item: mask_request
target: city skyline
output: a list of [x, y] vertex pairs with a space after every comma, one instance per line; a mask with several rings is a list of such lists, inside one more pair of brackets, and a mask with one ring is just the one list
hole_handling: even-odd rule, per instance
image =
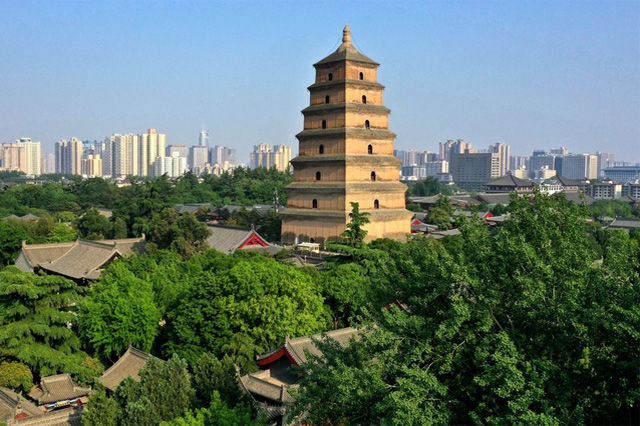
[[384, 103], [391, 109], [390, 124], [397, 136], [396, 149], [422, 149], [436, 151], [438, 142], [462, 138], [478, 147], [502, 143], [512, 146], [512, 155], [530, 155], [532, 150], [565, 146], [575, 153], [613, 152], [620, 161], [640, 162], [640, 33], [640, 3], [629, 1], [591, 2], [434, 2], [270, 3], [192, 2], [126, 3], [14, 2], [0, 1], [0, 39], [3, 46], [0, 64], [0, 142], [12, 142], [24, 136], [42, 142], [42, 153], [53, 152], [54, 143], [62, 139], [102, 140], [113, 133], [129, 133], [152, 127], [167, 135], [167, 144], [197, 145], [203, 122], [207, 125], [211, 145], [224, 145], [238, 150], [238, 159], [247, 159], [253, 146], [261, 143], [296, 146], [295, 136], [302, 128], [301, 109], [309, 102], [307, 88], [313, 81], [312, 62], [336, 49], [345, 21], [350, 25], [357, 48], [382, 62], [379, 81], [387, 87]]

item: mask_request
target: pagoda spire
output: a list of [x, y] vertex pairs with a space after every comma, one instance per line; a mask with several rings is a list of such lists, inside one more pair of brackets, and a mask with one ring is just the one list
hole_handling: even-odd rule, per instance
[[348, 46], [352, 46], [350, 29], [348, 25], [345, 25], [344, 30], [343, 28], [342, 46], [346, 47]]

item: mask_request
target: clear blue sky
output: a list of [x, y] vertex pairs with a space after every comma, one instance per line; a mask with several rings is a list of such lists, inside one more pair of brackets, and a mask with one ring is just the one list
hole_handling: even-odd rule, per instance
[[307, 88], [314, 80], [313, 64], [337, 48], [345, 22], [350, 25], [357, 48], [381, 64], [378, 80], [386, 86], [385, 105], [391, 109], [390, 129], [398, 135], [395, 148], [435, 150], [441, 140], [463, 138], [479, 149], [496, 142], [511, 144], [513, 154], [530, 155], [532, 150], [564, 146], [577, 153], [611, 150], [619, 160], [640, 161], [640, 1], [336, 1], [48, 1], [0, 0], [0, 142], [10, 142], [22, 136], [43, 142], [45, 152], [52, 152], [56, 140], [72, 137], [101, 140], [113, 133], [138, 133], [152, 127], [168, 135], [168, 143], [196, 144], [202, 123], [210, 127], [212, 143], [238, 148], [239, 160], [245, 162], [253, 145], [262, 143], [298, 145], [294, 135], [302, 129], [301, 110], [309, 103]]

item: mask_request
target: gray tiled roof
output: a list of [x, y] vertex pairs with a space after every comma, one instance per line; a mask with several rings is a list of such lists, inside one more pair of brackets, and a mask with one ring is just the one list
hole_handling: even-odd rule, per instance
[[139, 372], [144, 366], [150, 355], [142, 351], [132, 347], [129, 347], [125, 353], [110, 367], [103, 373], [99, 380], [109, 390], [114, 391], [121, 382], [126, 378], [130, 376], [136, 381], [140, 381]]
[[532, 187], [533, 185], [531, 181], [519, 178], [509, 173], [495, 180], [485, 183], [484, 186], [489, 188], [496, 187], [514, 187], [512, 188], [521, 187]]
[[57, 375], [42, 377], [41, 380], [40, 385], [33, 388], [29, 395], [32, 399], [36, 400], [40, 404], [46, 404], [64, 400], [77, 398], [88, 395], [91, 389], [77, 386], [74, 384], [69, 374], [59, 374]]
[[23, 241], [22, 253], [32, 268], [40, 267], [45, 270], [76, 279], [98, 279], [101, 272], [101, 268], [113, 258], [129, 254], [133, 252], [142, 253], [146, 244], [144, 236], [140, 238], [113, 240], [101, 240], [97, 241], [79, 240], [68, 243], [38, 244], [27, 244]]
[[23, 414], [28, 417], [41, 415], [44, 413], [38, 407], [20, 395], [9, 389], [8, 388], [0, 387], [0, 422], [8, 422], [12, 419], [14, 419], [16, 415]]
[[[210, 247], [227, 254], [231, 254], [249, 238], [255, 233], [255, 234], [259, 236], [255, 230], [251, 229], [241, 228], [219, 225], [209, 225], [208, 228], [211, 233], [206, 241], [209, 246]], [[260, 236], [261, 239], [265, 239]]]
[[241, 377], [241, 385], [247, 390], [252, 393], [278, 403], [293, 402], [294, 400], [287, 390], [288, 386], [276, 379], [271, 377], [270, 369], [257, 372], [248, 374]]

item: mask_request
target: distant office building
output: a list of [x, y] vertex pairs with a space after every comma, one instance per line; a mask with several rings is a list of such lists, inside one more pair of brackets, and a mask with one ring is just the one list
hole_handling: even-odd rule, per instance
[[436, 161], [430, 161], [425, 163], [426, 176], [438, 177], [440, 175], [449, 173], [449, 162], [445, 160], [438, 160]]
[[598, 178], [604, 177], [604, 169], [616, 166], [615, 165], [615, 157], [613, 153], [609, 153], [597, 152], [596, 155], [598, 159], [597, 174]]
[[622, 187], [622, 195], [631, 197], [637, 200], [640, 200], [640, 180], [635, 180], [637, 181], [632, 181], [625, 183]]
[[401, 166], [401, 180], [423, 180], [427, 177], [426, 170], [425, 166], [417, 165], [413, 164], [415, 165]]
[[509, 162], [509, 170], [513, 171], [521, 169], [529, 169], [529, 158], [525, 156], [511, 156]]
[[204, 146], [208, 148], [210, 143], [209, 138], [209, 132], [204, 125], [203, 128], [199, 136], [199, 146]]
[[491, 152], [485, 153], [472, 153], [466, 152], [461, 154], [452, 154], [451, 157], [450, 171], [457, 186], [467, 190], [480, 190], [485, 183], [500, 176], [500, 154]]
[[569, 154], [569, 149], [564, 147], [559, 147], [561, 148], [552, 149], [550, 150], [550, 154], [561, 156], [564, 156]]
[[210, 163], [213, 164], [217, 163], [219, 164], [223, 164], [227, 162], [234, 164], [236, 163], [236, 150], [223, 146], [218, 145], [211, 149], [210, 156], [211, 154]]
[[55, 143], [56, 169], [56, 173], [71, 175], [82, 175], [82, 164], [83, 142], [76, 138], [72, 138], [69, 140], [61, 140]]
[[589, 179], [597, 179], [597, 174], [598, 159], [596, 155], [588, 154], [575, 154], [573, 155], [567, 155], [557, 158], [556, 168], [558, 176], [576, 180]]
[[189, 149], [186, 145], [182, 144], [174, 144], [172, 145], [168, 145], [165, 150], [165, 157], [171, 157], [173, 152], [178, 152], [180, 157], [190, 158], [189, 157]]
[[189, 158], [189, 167], [195, 174], [199, 175], [205, 173], [205, 168], [209, 163], [209, 147], [199, 145], [190, 147]]
[[180, 177], [182, 175], [187, 171], [187, 158], [180, 156], [178, 151], [174, 151], [170, 157], [159, 157], [154, 161], [153, 170], [153, 175], [157, 177], [161, 176], [165, 174], [169, 177], [174, 178]]
[[262, 167], [267, 168], [275, 167], [277, 170], [284, 171], [289, 170], [289, 162], [291, 161], [292, 151], [291, 146], [285, 145], [276, 145], [272, 146], [264, 143], [259, 145], [254, 146], [254, 150], [250, 155], [250, 168], [258, 168]]
[[534, 151], [534, 155], [529, 158], [529, 169], [531, 173], [536, 173], [536, 171], [543, 169], [556, 170], [556, 161], [558, 157], [552, 154], [547, 154], [543, 151]]
[[139, 155], [139, 150], [140, 140], [139, 135], [130, 133], [128, 134], [115, 134], [105, 139], [105, 148], [106, 154], [103, 160], [103, 175], [118, 178], [123, 178], [130, 175], [135, 176], [140, 176], [139, 168], [140, 164]]
[[505, 176], [510, 169], [510, 164], [511, 146], [500, 143], [498, 143], [489, 146], [489, 152], [496, 153], [500, 155], [500, 159], [499, 176]]
[[604, 168], [604, 174], [605, 178], [609, 179], [617, 183], [623, 183], [632, 182], [640, 179], [640, 166], [615, 166], [617, 167]]

